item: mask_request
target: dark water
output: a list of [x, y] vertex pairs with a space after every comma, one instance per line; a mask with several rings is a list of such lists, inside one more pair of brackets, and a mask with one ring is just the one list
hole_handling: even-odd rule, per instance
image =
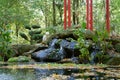
[[[39, 69], [35, 68], [37, 69], [0, 69], [0, 80], [50, 80], [53, 79], [53, 78], [50, 79], [51, 75], [55, 74], [58, 75], [63, 75], [60, 77], [65, 77], [64, 79], [61, 80], [120, 80], [119, 79], [115, 77], [111, 77], [107, 76], [109, 77], [104, 77], [105, 74], [101, 73], [97, 73], [96, 71], [92, 70], [90, 71], [95, 71], [93, 72], [97, 75], [83, 75], [85, 76], [79, 75], [74, 75], [76, 74], [80, 74], [86, 72], [86, 70], [74, 69]], [[55, 77], [54, 80], [60, 80], [62, 79], [55, 79]], [[68, 76], [66, 77], [64, 76]], [[49, 78], [47, 78], [48, 76]]]
[[[0, 68], [0, 80], [120, 80], [120, 76], [116, 76], [119, 75], [120, 75], [120, 67], [107, 67], [100, 69], [103, 71], [99, 71], [101, 70], [95, 68], [89, 69], [84, 69], [72, 68], [56, 69], [52, 68], [54, 69], [48, 69], [32, 68], [19, 69], [13, 68], [14, 69], [9, 68], [11, 69], [7, 68]], [[4, 64], [0, 65], [0, 67], [3, 66], [8, 66], [8, 64]], [[107, 74], [112, 74], [110, 75]]]

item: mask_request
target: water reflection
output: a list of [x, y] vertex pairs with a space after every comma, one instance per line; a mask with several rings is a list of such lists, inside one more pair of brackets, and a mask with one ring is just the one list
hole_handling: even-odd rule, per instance
[[33, 72], [33, 70], [29, 69], [31, 70], [27, 69], [16, 69], [18, 70], [14, 69], [0, 69], [0, 80], [35, 80]]
[[[110, 67], [108, 68], [103, 68], [100, 72], [100, 69], [94, 69], [96, 68], [90, 69], [83, 69], [73, 68], [57, 69], [46, 69], [34, 68], [18, 69], [10, 69], [0, 68], [0, 80], [77, 80], [75, 79], [80, 80], [116, 80], [120, 79], [120, 78], [119, 78], [112, 74], [112, 76], [107, 74], [106, 69], [111, 75], [112, 71], [114, 71], [118, 69], [118, 72], [120, 68], [115, 69], [113, 70], [114, 69]], [[119, 72], [118, 73], [119, 75]]]

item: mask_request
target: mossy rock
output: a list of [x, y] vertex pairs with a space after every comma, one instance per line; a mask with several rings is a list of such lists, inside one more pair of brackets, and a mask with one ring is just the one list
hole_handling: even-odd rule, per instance
[[17, 57], [13, 57], [8, 59], [8, 62], [29, 62], [31, 59], [28, 57], [24, 56], [21, 56]]
[[32, 38], [30, 39], [35, 40], [40, 40], [41, 39], [42, 40], [43, 35], [41, 34], [36, 34], [30, 37]]
[[42, 31], [40, 30], [34, 30], [32, 31], [33, 30], [29, 31], [30, 36], [32, 36], [36, 34], [41, 34]]
[[114, 46], [114, 47], [116, 51], [120, 53], [120, 43], [119, 43]]
[[27, 35], [24, 33], [22, 32], [18, 34], [20, 35], [20, 36], [26, 40], [29, 40]]
[[109, 65], [120, 65], [120, 57], [114, 57], [110, 59], [109, 60], [107, 63]]
[[42, 28], [38, 25], [32, 25], [32, 28], [35, 29]]
[[25, 25], [25, 29], [31, 30], [31, 27], [27, 25], [26, 27]]

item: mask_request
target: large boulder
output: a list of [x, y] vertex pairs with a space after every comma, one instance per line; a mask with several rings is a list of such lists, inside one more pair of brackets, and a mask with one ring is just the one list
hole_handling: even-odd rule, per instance
[[54, 39], [50, 42], [49, 47], [53, 47], [58, 49], [62, 49], [61, 48], [65, 51], [66, 55], [66, 58], [70, 58], [73, 57], [78, 56], [80, 52], [79, 51], [79, 50], [76, 46], [77, 42], [63, 39]]
[[66, 53], [66, 58], [69, 58], [79, 56], [80, 53], [78, 48], [76, 48], [76, 46], [77, 42], [73, 41], [70, 42], [66, 40], [62, 40], [60, 43], [60, 46], [62, 46]]
[[56, 39], [56, 38], [52, 40], [49, 44], [48, 48], [43, 50], [40, 50], [33, 52], [32, 57], [34, 59], [37, 61], [59, 61], [65, 58], [70, 58], [79, 56], [80, 52], [79, 53], [79, 49], [76, 48], [76, 46], [77, 42], [73, 41], [69, 41], [64, 39]]
[[41, 50], [32, 54], [32, 58], [36, 60], [37, 61], [41, 61], [54, 62], [59, 61], [64, 58], [65, 55], [63, 51], [61, 50], [63, 49], [58, 50], [60, 49], [51, 48], [47, 48], [49, 49]]

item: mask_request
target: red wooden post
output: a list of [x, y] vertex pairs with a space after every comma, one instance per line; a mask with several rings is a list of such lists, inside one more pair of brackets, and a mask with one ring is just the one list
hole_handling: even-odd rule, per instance
[[109, 0], [106, 0], [106, 28], [109, 33], [110, 31], [110, 17], [109, 4]]
[[93, 13], [92, 10], [93, 12], [92, 4], [92, 0], [86, 0], [86, 13], [87, 25], [87, 29], [93, 30]]
[[92, 4], [92, 0], [90, 0], [90, 4], [89, 2], [90, 6], [90, 29], [92, 32], [93, 28], [93, 11]]
[[64, 0], [64, 30], [66, 30], [67, 26], [67, 12], [66, 14], [67, 8], [67, 2], [68, 1]]
[[71, 25], [71, 0], [68, 0], [68, 26], [70, 29]]
[[88, 27], [88, 23], [89, 21], [88, 17], [89, 9], [88, 11], [89, 5], [88, 0], [86, 0], [86, 28], [89, 29]]

